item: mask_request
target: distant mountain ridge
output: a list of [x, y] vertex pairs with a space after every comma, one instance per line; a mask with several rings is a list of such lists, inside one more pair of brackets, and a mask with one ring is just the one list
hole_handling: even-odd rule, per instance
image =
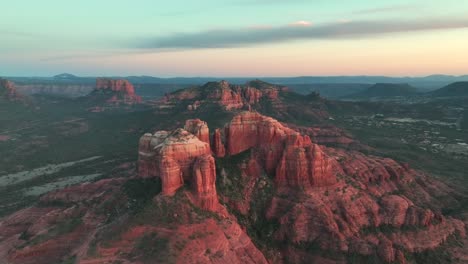
[[464, 96], [468, 96], [468, 82], [466, 81], [464, 82], [456, 82], [434, 91], [431, 93], [433, 96], [440, 97]]
[[72, 74], [66, 73], [61, 73], [63, 74], [59, 74], [52, 77], [55, 79], [74, 79], [81, 78]]
[[346, 96], [352, 98], [361, 98], [382, 97], [390, 97], [405, 96], [409, 96], [418, 94], [418, 90], [410, 85], [406, 83], [376, 83], [376, 84], [361, 92]]
[[[468, 81], [468, 75], [453, 76], [451, 75], [431, 75], [423, 77], [399, 77], [377, 76], [308, 76], [286, 77], [270, 77], [266, 76], [250, 77], [174, 77], [164, 78], [144, 75], [142, 76], [109, 76], [109, 78], [121, 78], [126, 79], [135, 84], [154, 83], [161, 83], [202, 85], [209, 82], [225, 80], [234, 84], [243, 84], [253, 79], [260, 79], [270, 83], [274, 83], [286, 85], [289, 84], [313, 84], [332, 83], [337, 84], [341, 83], [358, 84], [393, 83], [408, 83], [409, 85], [427, 87], [439, 88], [454, 82]], [[81, 77], [68, 73], [64, 73], [51, 77], [7, 77], [14, 81], [42, 81], [62, 79], [72, 79], [93, 80], [97, 77], [86, 76], [88, 77]]]
[[[424, 92], [429, 92], [440, 88], [455, 82], [468, 82], [468, 75], [457, 76], [443, 75], [431, 75], [424, 77], [397, 77], [375, 76], [310, 76], [288, 77], [262, 77], [258, 78], [265, 82], [288, 86], [291, 90], [301, 94], [308, 94], [311, 92], [318, 92], [323, 96], [327, 98], [343, 98], [364, 91], [369, 87], [377, 83], [405, 83]], [[59, 94], [74, 97], [86, 94], [94, 88], [96, 77], [82, 77], [67, 73], [63, 73], [50, 77], [9, 77], [9, 79], [16, 83], [19, 89], [26, 94]], [[255, 78], [249, 77], [178, 77], [164, 78], [142, 75], [144, 76], [136, 76], [120, 77], [116, 76], [110, 77], [116, 79], [125, 79], [132, 83], [138, 91], [146, 98], [158, 98], [169, 92], [192, 86], [199, 86], [209, 82], [217, 82], [225, 80], [232, 84], [241, 85]], [[72, 92], [64, 91], [72, 86]]]

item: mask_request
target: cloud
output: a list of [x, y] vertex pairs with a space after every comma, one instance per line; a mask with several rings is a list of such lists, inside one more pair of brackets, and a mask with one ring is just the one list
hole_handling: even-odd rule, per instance
[[170, 35], [163, 37], [140, 40], [136, 46], [139, 48], [160, 50], [218, 48], [226, 48], [241, 47], [265, 44], [278, 43], [296, 40], [331, 39], [346, 39], [362, 37], [370, 37], [384, 34], [408, 32], [412, 32], [468, 28], [468, 19], [436, 19], [432, 18], [429, 20], [395, 21], [391, 20], [365, 21], [350, 21], [345, 23], [341, 22], [320, 25], [308, 26], [294, 26], [288, 25], [276, 27], [210, 30], [193, 33], [183, 33]]
[[297, 21], [289, 24], [291, 26], [311, 26], [312, 24], [311, 22], [303, 20], [299, 20], [301, 21]]
[[376, 8], [366, 9], [356, 11], [355, 14], [367, 14], [384, 13], [393, 12], [406, 11], [410, 10], [421, 9], [421, 6], [416, 5], [412, 4], [407, 4], [409, 5], [402, 5], [388, 6]]

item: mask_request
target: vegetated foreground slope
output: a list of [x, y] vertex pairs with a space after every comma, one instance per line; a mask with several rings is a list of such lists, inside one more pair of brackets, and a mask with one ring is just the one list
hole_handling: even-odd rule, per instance
[[155, 109], [138, 113], [126, 112], [139, 120], [131, 123], [135, 130], [123, 141], [112, 138], [122, 133], [121, 129], [112, 131], [117, 122], [125, 129], [129, 120], [118, 122], [118, 111], [91, 113], [103, 117], [115, 116], [107, 131], [109, 138], [99, 135], [102, 144], [129, 144], [114, 151], [138, 158], [138, 166], [130, 162], [104, 179], [50, 192], [42, 196], [37, 204], [1, 219], [0, 258], [12, 263], [59, 263], [63, 261], [85, 263], [121, 262], [126, 263], [311, 263], [425, 263], [429, 260], [442, 263], [466, 259], [465, 223], [447, 213], [447, 208], [456, 208], [463, 200], [463, 194], [403, 162], [368, 154], [371, 149], [333, 125], [331, 112], [341, 107], [349, 110], [349, 105], [342, 106], [322, 99], [315, 94], [299, 96], [282, 87], [256, 81], [243, 86], [234, 86], [224, 82], [208, 84], [202, 87], [179, 91], [164, 98]]

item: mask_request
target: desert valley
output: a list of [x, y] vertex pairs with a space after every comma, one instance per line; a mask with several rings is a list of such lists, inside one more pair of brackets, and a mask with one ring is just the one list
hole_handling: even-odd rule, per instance
[[[180, 89], [175, 84], [172, 91], [153, 93], [142, 99], [132, 83], [124, 79], [97, 78], [92, 85], [86, 78], [58, 76], [37, 86], [47, 90], [36, 91], [32, 80], [19, 84], [3, 78], [1, 82], [1, 185], [0, 258], [5, 263], [344, 263], [437, 263], [462, 263], [468, 260], [466, 235], [467, 215], [467, 125], [466, 118], [468, 81], [425, 93], [406, 95], [385, 95], [364, 99], [326, 99], [315, 91], [302, 95], [286, 85], [275, 85], [259, 80], [248, 81], [244, 84], [232, 84], [227, 81], [213, 81]], [[457, 85], [456, 96], [441, 93]], [[53, 91], [56, 86], [63, 86], [60, 92]], [[377, 88], [368, 86], [373, 95]]]

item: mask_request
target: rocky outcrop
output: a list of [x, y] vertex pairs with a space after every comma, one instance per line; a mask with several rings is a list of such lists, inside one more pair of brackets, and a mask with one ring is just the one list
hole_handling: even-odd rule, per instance
[[192, 111], [199, 109], [203, 104], [217, 104], [228, 110], [250, 109], [253, 106], [259, 103], [263, 99], [273, 101], [279, 100], [278, 99], [279, 92], [287, 90], [288, 88], [265, 83], [258, 80], [256, 81], [249, 82], [244, 85], [234, 85], [230, 84], [226, 81], [214, 82], [210, 82], [202, 86], [194, 88], [190, 88], [167, 95], [162, 101], [164, 104], [176, 103], [184, 100], [187, 104], [187, 110]]
[[103, 94], [107, 95], [106, 102], [110, 104], [134, 104], [141, 103], [142, 100], [141, 97], [135, 94], [135, 90], [133, 86], [129, 81], [120, 79], [117, 80], [104, 78], [97, 78], [96, 81], [96, 86], [95, 90], [90, 94], [92, 95]]
[[129, 81], [121, 79], [115, 79], [99, 78], [97, 79], [96, 80], [96, 89], [99, 90], [110, 90], [110, 91], [123, 93], [129, 96], [134, 96], [135, 94], [134, 88], [132, 84]]
[[205, 210], [216, 210], [218, 202], [215, 184], [216, 176], [214, 159], [211, 155], [211, 151], [209, 144], [208, 127], [205, 122], [198, 120], [188, 120], [185, 127], [206, 140], [207, 142], [202, 141], [198, 137], [184, 129], [178, 129], [172, 132], [160, 131], [153, 134], [146, 134], [141, 137], [139, 145], [139, 176], [144, 178], [151, 177], [160, 177], [162, 181], [162, 194], [172, 196], [186, 182], [190, 182], [195, 203]]
[[212, 149], [215, 156], [218, 157], [224, 157], [226, 153], [225, 148], [222, 137], [221, 131], [220, 129], [216, 129], [213, 135], [212, 145]]
[[216, 172], [215, 161], [212, 155], [204, 155], [197, 158], [193, 166], [193, 174], [191, 182], [192, 191], [194, 195], [193, 196], [195, 200], [195, 204], [198, 204], [202, 209], [209, 210], [215, 210], [218, 206], [218, 199], [216, 189]]
[[[441, 215], [440, 211], [443, 206], [434, 204], [435, 197], [452, 195], [449, 188], [439, 183], [435, 183], [423, 174], [410, 168], [407, 164], [399, 163], [392, 159], [366, 155], [346, 148], [330, 148], [316, 144], [307, 135], [303, 135], [271, 118], [254, 112], [243, 112], [232, 119], [225, 127], [225, 156], [234, 156], [250, 150], [250, 155], [237, 165], [242, 179], [234, 182], [243, 186], [235, 191], [241, 196], [221, 196], [226, 204], [243, 216], [259, 215], [251, 205], [255, 203], [252, 193], [263, 192], [257, 183], [260, 176], [264, 172], [274, 179], [277, 194], [267, 203], [265, 217], [267, 222], [279, 224], [272, 233], [275, 240], [288, 245], [288, 258], [295, 259], [303, 258], [309, 253], [300, 249], [305, 245], [346, 254], [352, 253], [366, 257], [375, 256], [386, 262], [406, 262], [404, 252], [417, 252], [433, 249], [440, 246], [452, 235], [465, 237], [465, 229], [462, 221]], [[220, 184], [229, 186], [230, 173], [222, 169]], [[214, 133], [213, 142], [222, 142], [222, 132]], [[320, 135], [321, 132], [299, 128], [302, 133]], [[247, 164], [258, 164], [251, 169]], [[298, 187], [305, 191], [297, 192]]]
[[226, 154], [231, 155], [235, 155], [252, 148], [268, 174], [274, 176], [278, 186], [305, 188], [318, 187], [332, 185], [337, 181], [331, 169], [331, 161], [328, 156], [323, 153], [319, 145], [313, 144], [308, 136], [303, 136], [297, 132], [283, 125], [275, 119], [261, 115], [255, 112], [243, 112], [233, 118], [231, 122], [225, 126], [226, 142]]
[[[433, 195], [450, 195], [450, 191], [445, 187], [432, 184], [424, 175], [390, 159], [368, 156], [358, 152], [332, 149], [327, 148], [322, 152], [336, 160], [331, 165], [331, 172], [337, 176], [337, 183], [332, 186], [311, 189], [298, 198], [296, 193], [283, 191], [281, 195], [273, 198], [266, 214], [267, 219], [279, 221], [281, 227], [274, 233], [278, 241], [293, 241], [292, 245], [312, 243], [321, 249], [339, 252], [356, 253], [363, 256], [376, 255], [387, 262], [398, 261], [404, 263], [401, 248], [407, 252], [419, 252], [425, 250], [431, 250], [441, 245], [452, 235], [465, 236], [464, 224], [459, 220], [444, 216], [433, 209], [435, 205]], [[437, 188], [437, 194], [433, 193]]]
[[186, 121], [184, 128], [186, 130], [194, 135], [199, 139], [204, 142], [208, 144], [210, 144], [210, 140], [209, 129], [207, 123], [198, 119], [191, 119]]
[[0, 78], [0, 96], [4, 97], [6, 100], [16, 102], [25, 102], [26, 98], [21, 94], [18, 92], [16, 88], [14, 83], [8, 80]]
[[[207, 213], [199, 213], [194, 210], [185, 196], [181, 195], [176, 199], [162, 195], [158, 195], [148, 203], [154, 203], [150, 210], [138, 216], [138, 224], [126, 212], [131, 201], [123, 192], [128, 178], [102, 180], [94, 183], [88, 183], [59, 190], [42, 197], [39, 205], [21, 210], [0, 220], [0, 262], [14, 264], [59, 263], [68, 262], [88, 264], [99, 263], [236, 263], [268, 263], [262, 253], [253, 243], [246, 233], [233, 217], [227, 214], [221, 215], [216, 219], [207, 217]], [[210, 158], [200, 161], [198, 168], [204, 170], [205, 164], [211, 164]]]

